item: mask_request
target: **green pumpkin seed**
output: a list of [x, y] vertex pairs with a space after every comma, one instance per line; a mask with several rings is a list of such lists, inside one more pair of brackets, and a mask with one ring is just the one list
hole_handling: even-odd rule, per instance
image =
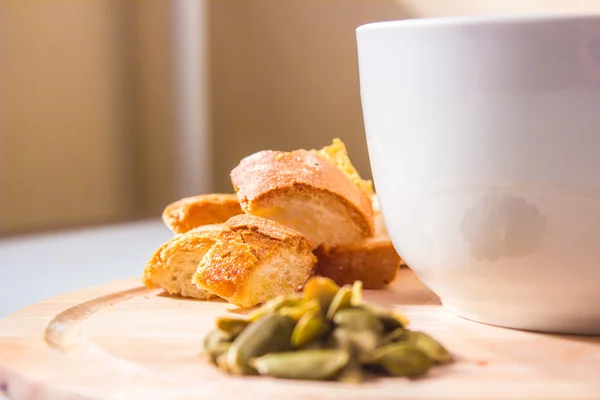
[[218, 317], [216, 323], [217, 327], [222, 331], [226, 332], [235, 337], [241, 333], [250, 323], [251, 321], [247, 319], [231, 317]]
[[311, 299], [313, 300], [306, 301], [294, 306], [285, 306], [280, 308], [277, 312], [280, 314], [288, 317], [295, 321], [299, 321], [302, 316], [307, 313], [320, 312], [320, 307], [319, 303], [317, 299]]
[[340, 288], [332, 300], [330, 305], [326, 313], [327, 320], [331, 320], [338, 311], [348, 307], [351, 305], [352, 289], [348, 284]]
[[333, 378], [348, 362], [349, 356], [347, 352], [340, 350], [303, 350], [305, 351], [275, 353], [252, 359], [249, 364], [262, 375], [267, 375], [279, 378], [292, 379], [319, 380], [325, 380]]
[[234, 339], [233, 336], [226, 332], [216, 329], [211, 331], [205, 336], [204, 341], [204, 347], [207, 351], [218, 344], [223, 343], [230, 342]]
[[204, 346], [205, 350], [209, 357], [211, 362], [215, 363], [217, 357], [227, 351], [233, 339], [232, 335], [228, 333], [218, 329], [216, 329], [208, 333], [204, 341]]
[[378, 332], [368, 330], [352, 331], [342, 328], [336, 328], [332, 335], [330, 346], [337, 349], [348, 351], [352, 357], [358, 360], [362, 363], [368, 363], [372, 359], [371, 354], [378, 346], [380, 339]]
[[329, 349], [332, 347], [329, 347], [327, 342], [323, 342], [318, 340], [314, 340], [314, 341], [309, 342], [302, 346], [297, 349], [302, 350], [310, 350], [325, 349]]
[[400, 328], [404, 328], [408, 326], [409, 322], [408, 318], [404, 315], [398, 312], [394, 311], [390, 311], [374, 305], [370, 304], [362, 304], [360, 308], [367, 310], [375, 315], [380, 319], [384, 326], [384, 331], [389, 332], [395, 329]]
[[379, 315], [379, 318], [382, 323], [384, 327], [384, 332], [390, 332], [394, 331], [398, 329], [402, 329], [403, 327], [402, 323], [397, 319], [391, 315], [387, 314], [389, 315]]
[[381, 340], [380, 335], [376, 331], [368, 330], [364, 330], [360, 331], [352, 332], [351, 339], [353, 344], [358, 352], [358, 356], [361, 361], [368, 358], [373, 351], [379, 346]]
[[247, 362], [252, 358], [259, 357], [271, 352], [278, 352], [285, 351], [290, 349], [290, 338], [295, 325], [294, 321], [287, 317], [277, 314], [269, 314], [259, 319], [251, 324], [245, 329], [241, 333], [234, 341], [231, 347], [227, 353], [227, 363], [228, 369], [231, 373], [244, 375], [255, 374], [256, 372]]
[[351, 357], [348, 362], [346, 366], [342, 369], [338, 376], [338, 380], [342, 382], [353, 383], [359, 383], [365, 381], [365, 374], [362, 369], [360, 362], [355, 358]]
[[217, 361], [218, 357], [226, 353], [229, 349], [231, 347], [231, 343], [227, 342], [224, 342], [216, 344], [209, 349], [207, 351], [211, 362], [215, 364], [217, 363]]
[[408, 331], [403, 328], [400, 327], [395, 329], [390, 332], [385, 333], [382, 337], [380, 342], [380, 346], [383, 346], [392, 343], [397, 342], [408, 339], [408, 336], [407, 332]]
[[229, 372], [227, 362], [228, 354], [227, 352], [220, 355], [216, 358], [216, 364], [220, 370], [227, 373]]
[[362, 304], [363, 290], [363, 285], [362, 281], [355, 281], [352, 286], [352, 290], [351, 305], [354, 306], [359, 306]]
[[393, 311], [389, 314], [398, 321], [399, 321], [403, 328], [404, 327], [405, 328], [409, 326], [410, 321], [408, 317], [401, 313], [397, 311]]
[[291, 336], [291, 345], [297, 348], [302, 347], [314, 341], [323, 335], [327, 331], [328, 327], [323, 318], [318, 308], [304, 314], [299, 320], [294, 329]]
[[383, 326], [380, 320], [374, 315], [365, 309], [359, 308], [346, 308], [337, 312], [333, 318], [333, 321], [336, 326], [352, 331], [369, 330], [379, 333], [383, 332]]
[[375, 344], [377, 341], [377, 333], [370, 331], [358, 331], [354, 332], [341, 328], [336, 328], [332, 335], [333, 347], [347, 352], [350, 356], [347, 364], [340, 373], [338, 377], [339, 381], [351, 383], [358, 383], [365, 380], [365, 375], [361, 365], [363, 358], [366, 358], [370, 351], [364, 351], [370, 346], [364, 343], [365, 337], [361, 334], [365, 333], [368, 334], [372, 333], [375, 337]]
[[351, 336], [351, 332], [346, 329], [338, 327], [334, 329], [328, 341], [327, 342], [326, 346], [334, 349], [343, 350], [348, 352], [352, 352], [353, 350]]
[[423, 351], [437, 364], [444, 364], [452, 361], [452, 356], [444, 346], [427, 334], [423, 332], [411, 331], [407, 331], [408, 341]]
[[314, 276], [305, 283], [303, 290], [303, 295], [305, 302], [316, 298], [319, 302], [320, 308], [324, 313], [329, 307], [339, 288], [339, 286], [331, 279], [319, 276]]
[[393, 376], [399, 376], [414, 377], [424, 375], [432, 365], [432, 361], [425, 352], [410, 343], [404, 342], [390, 344], [380, 348], [375, 351], [373, 356], [379, 365], [384, 368], [387, 373]]
[[278, 311], [284, 307], [291, 307], [299, 305], [302, 301], [302, 298], [299, 296], [285, 297], [281, 295], [275, 298], [270, 300], [260, 307], [254, 310], [248, 314], [248, 319], [253, 322], [264, 316]]

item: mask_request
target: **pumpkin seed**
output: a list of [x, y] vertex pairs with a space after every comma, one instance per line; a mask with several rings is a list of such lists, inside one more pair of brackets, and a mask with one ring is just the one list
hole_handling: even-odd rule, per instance
[[345, 285], [339, 289], [332, 300], [330, 305], [326, 313], [327, 320], [331, 320], [338, 311], [348, 307], [351, 305], [352, 291], [351, 287], [349, 285]]
[[362, 369], [359, 361], [351, 356], [347, 364], [341, 371], [337, 379], [342, 382], [353, 383], [359, 383], [365, 380], [365, 374]]
[[379, 318], [383, 325], [384, 329], [385, 332], [389, 332], [393, 331], [397, 329], [402, 329], [403, 327], [402, 323], [397, 319], [391, 315], [379, 315]]
[[299, 305], [302, 301], [302, 298], [299, 296], [285, 297], [281, 295], [270, 300], [258, 308], [248, 314], [248, 319], [253, 322], [264, 316], [268, 314], [274, 313], [278, 311], [284, 307], [291, 307]]
[[361, 342], [363, 339], [360, 334], [367, 333], [372, 333], [376, 335], [373, 331], [359, 331], [357, 332], [349, 331], [343, 328], [338, 328], [334, 330], [333, 335], [336, 348], [346, 351], [350, 355], [347, 365], [343, 368], [338, 377], [339, 381], [350, 383], [357, 383], [362, 382], [365, 378], [365, 374], [363, 373], [360, 359], [366, 357], [364, 350], [366, 346]]
[[222, 342], [216, 344], [207, 350], [210, 360], [212, 363], [216, 364], [217, 362], [218, 357], [224, 354], [228, 351], [231, 346], [231, 343], [227, 342]]
[[226, 332], [235, 337], [241, 333], [250, 323], [251, 321], [247, 319], [238, 318], [230, 317], [218, 317], [216, 323], [217, 327], [222, 331]]
[[358, 306], [362, 304], [363, 286], [363, 285], [362, 281], [355, 281], [352, 286], [352, 290], [351, 305], [354, 306]]
[[291, 336], [291, 345], [297, 348], [302, 347], [309, 343], [314, 341], [321, 336], [327, 331], [328, 327], [323, 318], [318, 308], [304, 314], [299, 320], [294, 329]]
[[401, 376], [414, 377], [424, 375], [432, 365], [432, 361], [425, 352], [410, 343], [404, 342], [390, 344], [380, 348], [375, 351], [373, 355], [377, 363], [386, 370], [387, 373], [393, 376]]
[[445, 347], [429, 335], [423, 332], [411, 331], [407, 331], [408, 341], [423, 351], [437, 364], [444, 364], [452, 361], [452, 356]]
[[295, 321], [299, 321], [304, 314], [314, 312], [319, 313], [320, 309], [319, 303], [317, 299], [311, 299], [313, 300], [306, 301], [294, 306], [285, 306], [280, 308], [277, 312], [280, 314], [288, 317]]
[[340, 327], [334, 329], [326, 344], [327, 347], [340, 350], [343, 350], [351, 353], [353, 351], [352, 342], [350, 337], [352, 333], [348, 330]]
[[398, 312], [393, 311], [389, 311], [374, 305], [370, 304], [362, 304], [361, 308], [365, 309], [378, 316], [384, 325], [384, 331], [388, 332], [398, 328], [404, 328], [408, 326], [409, 322], [408, 318], [402, 314]]
[[228, 356], [227, 352], [220, 355], [216, 358], [216, 364], [220, 370], [227, 373], [229, 372], [228, 367], [227, 360]]
[[391, 314], [391, 316], [401, 323], [402, 327], [406, 328], [407, 327], [409, 326], [410, 322], [409, 318], [403, 314], [397, 311], [393, 311], [389, 314]]
[[241, 333], [234, 341], [231, 347], [227, 353], [227, 363], [228, 369], [231, 373], [244, 375], [255, 374], [256, 372], [247, 362], [252, 358], [259, 357], [271, 352], [278, 352], [285, 351], [290, 349], [290, 339], [295, 323], [290, 318], [277, 314], [269, 314], [259, 319], [251, 324], [245, 329]]
[[340, 287], [331, 279], [319, 276], [314, 276], [307, 281], [304, 286], [303, 293], [304, 300], [307, 301], [314, 299], [319, 300], [320, 308], [324, 313], [328, 310], [331, 303]]
[[380, 339], [378, 332], [368, 330], [352, 331], [342, 328], [336, 328], [332, 334], [332, 338], [330, 342], [330, 346], [337, 349], [348, 351], [352, 357], [360, 361], [360, 363], [367, 363], [372, 358], [371, 354], [378, 346]]
[[375, 331], [369, 330], [361, 330], [363, 331], [352, 332], [350, 338], [353, 344], [358, 352], [358, 358], [362, 361], [369, 358], [370, 354], [377, 348], [380, 343], [381, 338], [379, 334]]
[[348, 353], [342, 350], [303, 350], [305, 351], [274, 353], [251, 359], [249, 364], [254, 368], [262, 375], [267, 375], [279, 378], [294, 379], [323, 380], [331, 379], [347, 364], [349, 357]]
[[333, 321], [335, 325], [351, 331], [370, 330], [380, 333], [383, 331], [383, 325], [379, 319], [375, 315], [364, 309], [360, 308], [346, 308], [337, 312], [333, 318]]
[[232, 335], [219, 329], [216, 329], [208, 333], [204, 341], [204, 347], [206, 352], [209, 356], [211, 362], [215, 363], [218, 356], [226, 352], [230, 346], [233, 339]]
[[300, 350], [308, 350], [325, 349], [329, 349], [331, 348], [328, 343], [329, 342], [318, 341], [320, 340], [314, 340], [298, 348]]
[[204, 340], [204, 348], [210, 359], [212, 363], [216, 362], [216, 357], [225, 351], [221, 351], [224, 345], [229, 345], [233, 339], [232, 335], [219, 329], [215, 329], [207, 334]]
[[380, 343], [381, 347], [388, 344], [405, 340], [408, 338], [407, 330], [403, 329], [404, 328], [399, 327], [390, 332], [385, 333], [382, 337]]

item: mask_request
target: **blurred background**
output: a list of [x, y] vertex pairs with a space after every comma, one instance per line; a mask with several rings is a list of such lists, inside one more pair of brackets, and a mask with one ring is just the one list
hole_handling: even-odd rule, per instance
[[159, 217], [165, 204], [188, 195], [211, 192], [231, 192], [229, 172], [242, 157], [262, 149], [286, 150], [321, 147], [337, 136], [346, 143], [355, 165], [366, 178], [370, 175], [360, 104], [354, 29], [366, 22], [407, 18], [539, 12], [600, 12], [600, 0], [275, 0], [56, 0], [50, 1], [0, 0], [0, 237], [14, 235]]

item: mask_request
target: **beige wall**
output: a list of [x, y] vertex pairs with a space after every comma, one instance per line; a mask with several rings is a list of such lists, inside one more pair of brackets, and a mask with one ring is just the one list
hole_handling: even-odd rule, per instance
[[584, 12], [600, 12], [600, 2], [595, 0], [450, 0], [396, 0], [409, 14], [416, 16], [438, 17], [447, 16], [486, 15], [509, 14], [529, 13], [552, 12], [567, 12], [571, 13]]
[[307, 148], [324, 146], [335, 136], [345, 141], [358, 169], [366, 176], [370, 175], [363, 131], [358, 89], [354, 29], [360, 24], [375, 20], [404, 18], [406, 14], [400, 5], [392, 1], [378, 0], [304, 0], [300, 1], [260, 0], [216, 0], [211, 3], [212, 84], [213, 127], [215, 146], [215, 187], [221, 191], [232, 191], [228, 174], [242, 157], [261, 149], [289, 150], [301, 147]]
[[117, 2], [102, 0], [56, 0], [49, 2], [7, 0], [0, 3], [0, 234], [109, 222], [156, 214], [171, 197], [172, 167], [171, 136], [174, 132], [172, 113], [169, 3], [161, 1]]
[[215, 185], [220, 190], [231, 190], [228, 174], [241, 157], [261, 149], [286, 149], [321, 146], [337, 135], [345, 141], [359, 171], [366, 176], [371, 176], [363, 128], [359, 95], [354, 31], [357, 26], [367, 22], [414, 17], [424, 17], [532, 12], [575, 12], [600, 11], [600, 1], [568, 0], [356, 0], [212, 0], [211, 28], [213, 85], [212, 102], [215, 139]]
[[118, 62], [119, 50], [110, 38], [117, 21], [112, 18], [113, 5], [104, 1], [79, 2], [75, 1], [36, 2], [8, 1], [2, 3], [0, 15], [0, 73], [1, 107], [0, 111], [2, 202], [0, 220], [3, 229], [8, 231], [75, 223], [83, 219], [93, 222], [122, 217], [126, 211], [126, 204], [120, 201], [121, 191], [128, 191], [128, 171], [123, 161], [123, 128], [121, 114], [123, 110], [119, 94], [122, 75]]

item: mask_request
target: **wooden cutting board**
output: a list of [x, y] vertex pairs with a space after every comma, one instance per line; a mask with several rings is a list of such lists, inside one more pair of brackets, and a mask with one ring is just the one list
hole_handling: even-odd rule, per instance
[[233, 377], [225, 375], [208, 363], [202, 352], [202, 338], [213, 327], [215, 317], [235, 308], [223, 301], [204, 302], [164, 296], [160, 291], [149, 291], [142, 287], [138, 279], [123, 281], [67, 294], [30, 306], [0, 322], [0, 387], [12, 399], [203, 399], [216, 398], [239, 399], [407, 399], [600, 399], [600, 338], [551, 335], [511, 330], [474, 323], [451, 315], [442, 308], [437, 297], [424, 287], [409, 270], [402, 270], [392, 289], [381, 291], [366, 291], [365, 299], [398, 309], [410, 317], [412, 328], [430, 333], [446, 345], [458, 360], [450, 366], [433, 368], [427, 377], [417, 380], [390, 378], [363, 384], [351, 384], [278, 380], [258, 377]]

